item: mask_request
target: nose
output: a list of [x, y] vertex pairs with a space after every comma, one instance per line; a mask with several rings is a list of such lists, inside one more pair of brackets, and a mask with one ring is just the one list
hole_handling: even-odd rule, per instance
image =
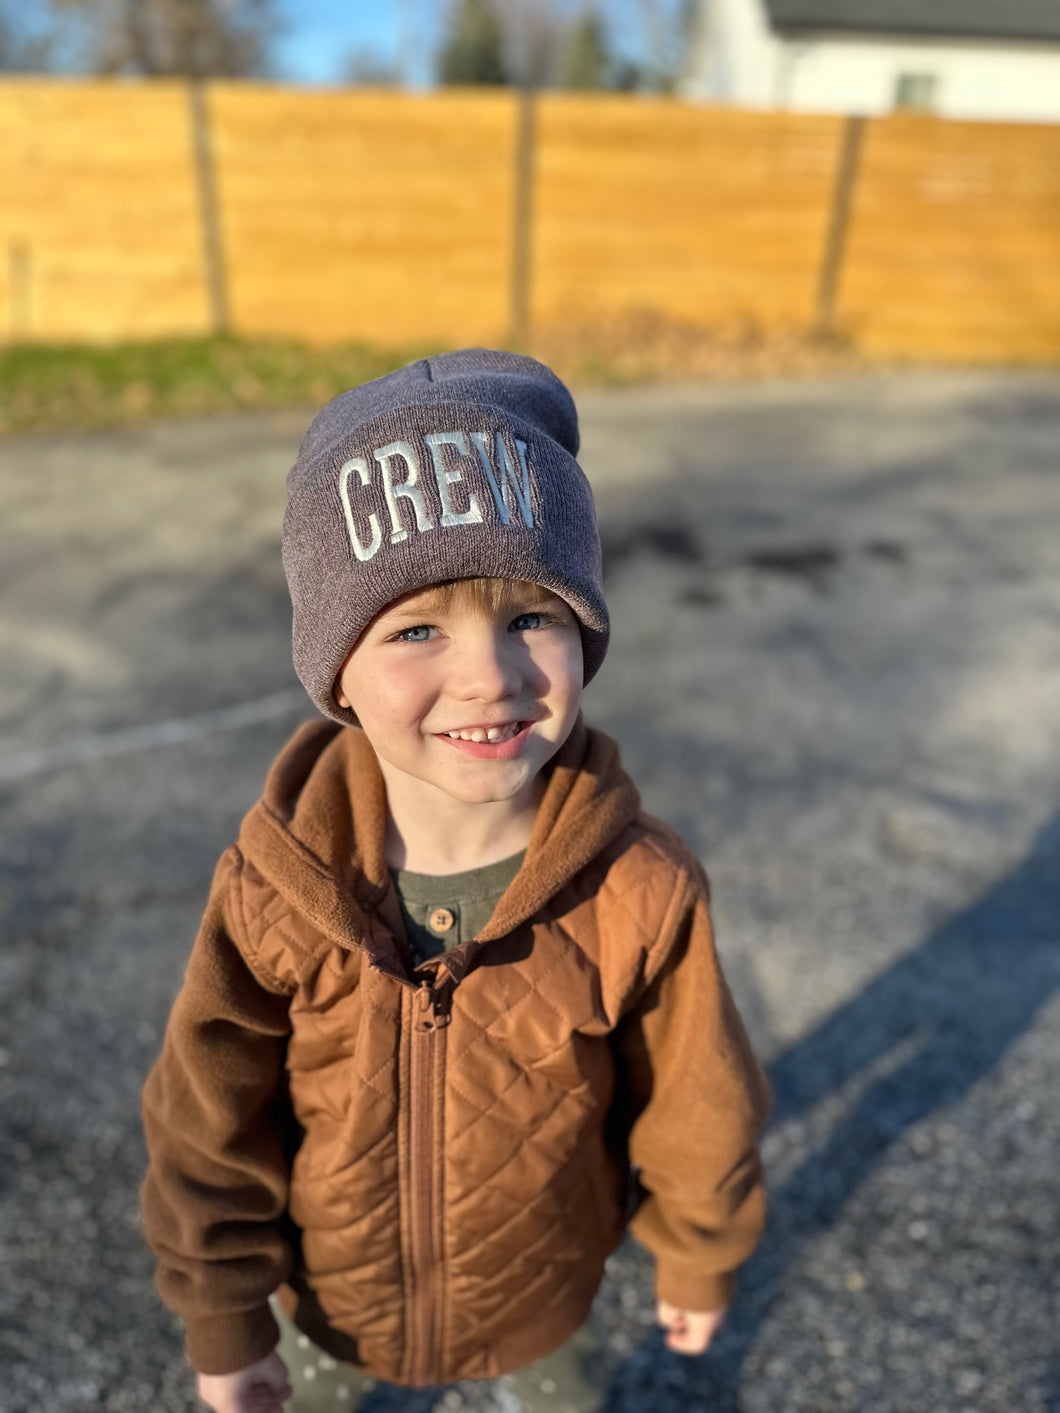
[[454, 661], [454, 674], [450, 684], [453, 695], [461, 700], [495, 702], [517, 695], [522, 685], [524, 675], [519, 661], [518, 640], [511, 634], [488, 623], [480, 622], [462, 635]]

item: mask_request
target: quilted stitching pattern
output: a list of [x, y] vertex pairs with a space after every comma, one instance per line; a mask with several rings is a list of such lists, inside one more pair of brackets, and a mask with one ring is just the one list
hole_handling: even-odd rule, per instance
[[[621, 1224], [621, 1177], [606, 1153], [602, 1127], [612, 1088], [612, 1060], [606, 1037], [650, 973], [670, 890], [644, 887], [628, 854], [612, 868], [602, 893], [587, 900], [566, 889], [565, 908], [488, 944], [454, 992], [446, 1043], [443, 1237], [446, 1299], [443, 1306], [446, 1379], [483, 1371], [483, 1352], [499, 1329], [539, 1324], [546, 1312], [573, 1328], [582, 1319]], [[397, 1044], [401, 986], [368, 967], [364, 955], [330, 946], [263, 881], [254, 880], [259, 953], [281, 980], [296, 983], [288, 1061], [293, 1108], [308, 1133], [293, 1167], [290, 1211], [303, 1233], [303, 1254], [315, 1291], [333, 1326], [352, 1335], [377, 1372], [396, 1378], [401, 1366], [405, 1299], [400, 1230], [398, 1126], [400, 1102]], [[607, 951], [602, 953], [600, 908], [608, 910]]]
[[[600, 1039], [611, 1027], [603, 1006], [599, 969], [559, 919], [532, 929], [533, 944], [525, 958], [505, 963], [506, 987], [491, 984], [499, 966], [475, 970], [456, 992], [447, 1073], [447, 1261], [456, 1298], [450, 1325], [454, 1359], [471, 1358], [484, 1321], [538, 1319], [544, 1307], [580, 1304], [587, 1276], [594, 1286], [618, 1225], [618, 1212], [598, 1213], [599, 1195], [585, 1175], [607, 1161], [600, 1133], [611, 1086], [610, 1054]], [[522, 950], [518, 936], [498, 945], [518, 955]], [[587, 1218], [572, 1230], [572, 1210]]]

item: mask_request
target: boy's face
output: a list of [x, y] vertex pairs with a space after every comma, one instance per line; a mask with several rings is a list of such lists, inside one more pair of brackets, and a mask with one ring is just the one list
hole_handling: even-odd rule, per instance
[[393, 602], [364, 631], [339, 673], [335, 693], [339, 705], [352, 709], [378, 756], [392, 769], [469, 805], [515, 798], [527, 788], [568, 737], [578, 714], [583, 682], [582, 640], [577, 620], [566, 602], [541, 587], [513, 585], [500, 607], [481, 606], [433, 587], [416, 591]]

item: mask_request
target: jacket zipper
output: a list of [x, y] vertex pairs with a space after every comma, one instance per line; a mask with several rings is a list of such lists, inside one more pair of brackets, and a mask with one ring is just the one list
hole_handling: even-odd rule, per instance
[[444, 1000], [427, 981], [412, 997], [412, 1023], [410, 1049], [409, 1208], [412, 1289], [406, 1366], [409, 1383], [415, 1387], [430, 1383], [438, 1366], [436, 1356], [438, 1312], [437, 1301], [438, 1265], [434, 1240], [435, 1102], [436, 1076], [440, 1058], [439, 1030], [445, 1025]]

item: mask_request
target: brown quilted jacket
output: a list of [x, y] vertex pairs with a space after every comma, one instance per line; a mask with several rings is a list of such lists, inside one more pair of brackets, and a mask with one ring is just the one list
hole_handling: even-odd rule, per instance
[[189, 1358], [200, 1372], [228, 1373], [264, 1357], [277, 1338], [267, 1299], [277, 1288], [302, 1329], [327, 1350], [383, 1379], [414, 1386], [496, 1375], [522, 1366], [559, 1344], [585, 1319], [605, 1262], [625, 1227], [629, 1162], [638, 1169], [642, 1198], [631, 1227], [656, 1258], [658, 1294], [685, 1309], [706, 1310], [725, 1304], [732, 1272], [754, 1248], [764, 1216], [756, 1136], [767, 1110], [766, 1086], [716, 962], [703, 870], [672, 830], [644, 814], [612, 740], [579, 724], [553, 765], [523, 866], [479, 937], [411, 969], [384, 856], [385, 791], [371, 748], [359, 730], [322, 721], [301, 727], [281, 753], [236, 845], [224, 853], [161, 1054], [144, 1087], [144, 1119], [151, 1163], [142, 1193], [145, 1232], [158, 1257], [158, 1290], [186, 1322]]

